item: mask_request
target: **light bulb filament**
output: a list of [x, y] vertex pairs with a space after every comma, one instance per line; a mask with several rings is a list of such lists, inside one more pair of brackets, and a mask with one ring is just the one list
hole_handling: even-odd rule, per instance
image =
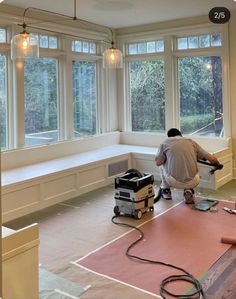
[[110, 56], [111, 60], [114, 61], [115, 60], [115, 56], [113, 52], [112, 52]]
[[22, 36], [22, 46], [23, 50], [27, 50], [28, 46], [29, 46], [28, 35], [29, 34], [24, 33]]

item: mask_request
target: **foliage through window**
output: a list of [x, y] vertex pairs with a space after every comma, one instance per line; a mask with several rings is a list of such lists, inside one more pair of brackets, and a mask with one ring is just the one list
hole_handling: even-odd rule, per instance
[[195, 56], [193, 57], [184, 57], [178, 58], [179, 87], [180, 107], [180, 123], [181, 131], [186, 134], [195, 134], [204, 135], [223, 136], [223, 106], [222, 83], [222, 60], [220, 56]]
[[58, 84], [57, 73], [57, 60], [49, 58], [41, 58], [37, 59], [25, 59], [24, 73], [25, 75], [24, 81], [25, 103], [25, 143], [27, 146], [41, 144], [45, 144], [58, 141], [59, 136], [58, 129], [58, 112], [57, 89]]
[[75, 60], [77, 61], [73, 61], [73, 105], [74, 127], [74, 137], [79, 137], [88, 135], [92, 135], [96, 134], [97, 128], [96, 130], [97, 100], [97, 96], [96, 73], [96, 62], [83, 61], [79, 61]]
[[138, 131], [161, 132], [165, 131], [165, 92], [164, 69], [164, 60], [148, 61], [134, 61], [130, 62], [130, 91], [131, 103], [132, 125], [132, 131]]

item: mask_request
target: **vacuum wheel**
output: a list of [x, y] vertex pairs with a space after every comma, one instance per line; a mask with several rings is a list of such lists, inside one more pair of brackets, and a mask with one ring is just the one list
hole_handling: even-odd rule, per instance
[[115, 206], [113, 210], [115, 215], [117, 216], [120, 215], [119, 207], [117, 206]]
[[142, 215], [142, 211], [138, 209], [139, 210], [135, 210], [134, 213], [134, 218], [137, 219], [141, 219]]
[[153, 212], [154, 210], [154, 206], [151, 206], [149, 209], [150, 212]]

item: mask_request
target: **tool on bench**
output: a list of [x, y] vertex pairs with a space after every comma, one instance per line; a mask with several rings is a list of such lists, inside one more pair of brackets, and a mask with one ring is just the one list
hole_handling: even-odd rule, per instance
[[211, 175], [214, 174], [215, 171], [220, 170], [223, 168], [223, 164], [213, 164], [205, 160], [197, 160], [198, 163], [203, 164], [208, 166], [213, 167], [209, 172]]

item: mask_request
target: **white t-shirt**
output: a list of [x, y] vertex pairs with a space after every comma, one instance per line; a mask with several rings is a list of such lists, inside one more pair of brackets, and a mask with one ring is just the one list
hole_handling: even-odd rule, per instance
[[199, 159], [206, 159], [208, 152], [201, 148], [196, 142], [191, 139], [180, 136], [176, 136], [174, 137], [168, 137], [160, 146], [157, 152], [156, 157], [164, 161], [165, 161], [163, 165], [168, 175], [169, 175], [176, 179], [177, 181], [185, 183], [193, 179], [198, 172], [197, 161]]

